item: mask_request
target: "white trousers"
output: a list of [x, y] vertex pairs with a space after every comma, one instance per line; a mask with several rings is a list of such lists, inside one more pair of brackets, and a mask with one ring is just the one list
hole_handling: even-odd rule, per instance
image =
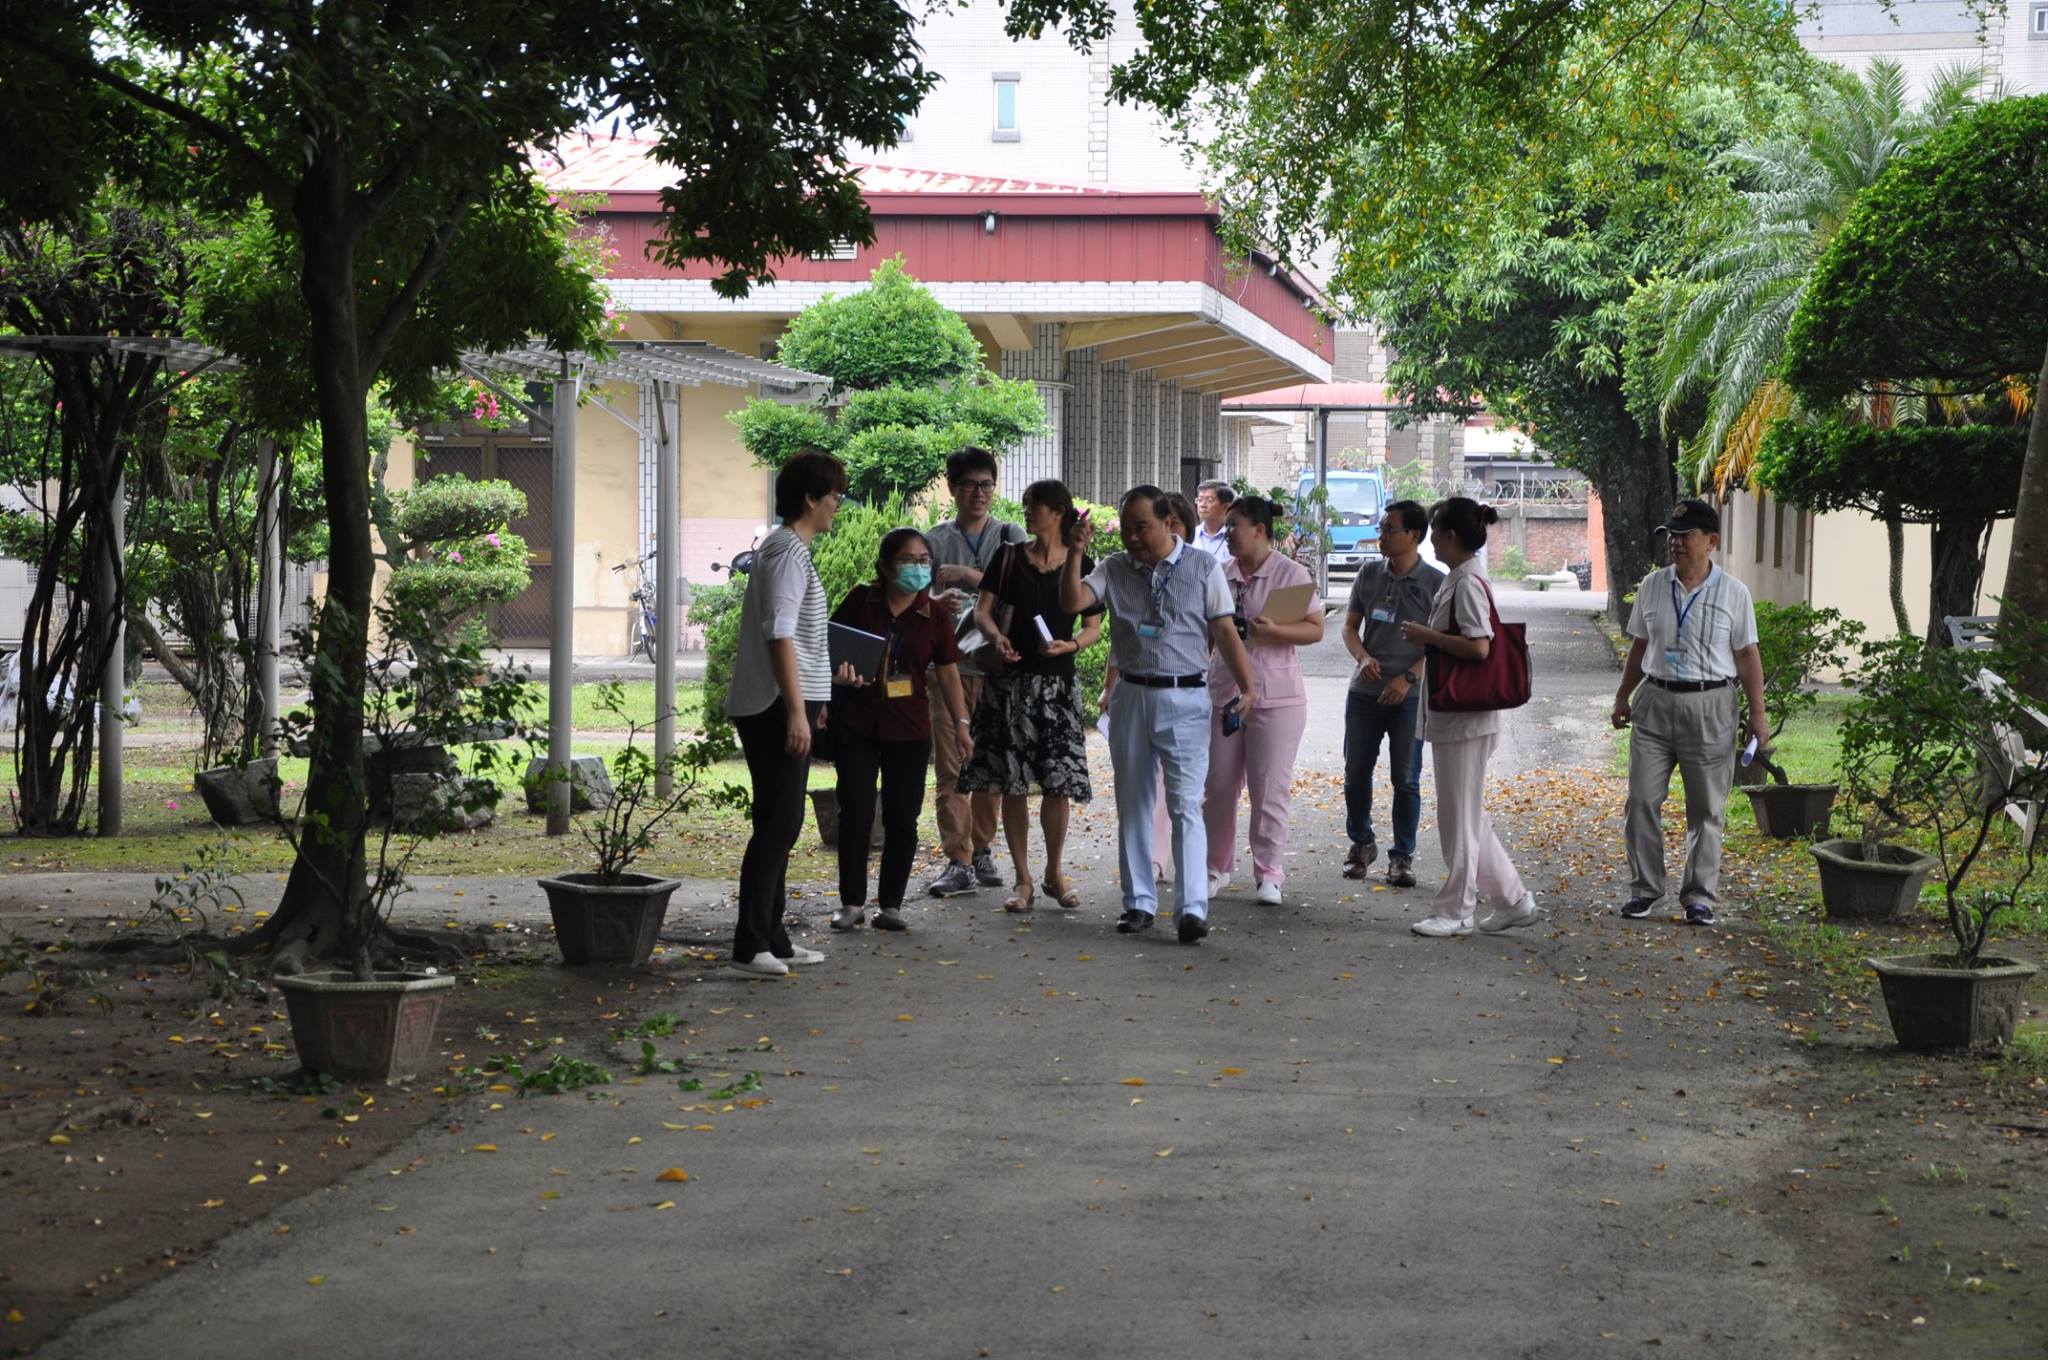
[[1211, 711], [1206, 688], [1178, 689], [1149, 688], [1120, 682], [1111, 695], [1109, 736], [1119, 825], [1119, 867], [1124, 908], [1158, 914], [1158, 890], [1153, 868], [1155, 849], [1153, 821], [1160, 789], [1152, 777], [1155, 761], [1161, 775], [1171, 836], [1179, 911], [1204, 919], [1207, 913], [1207, 842], [1202, 807], [1209, 757], [1208, 719]]
[[1432, 903], [1432, 915], [1469, 922], [1474, 919], [1477, 900], [1483, 896], [1502, 906], [1513, 904], [1525, 894], [1523, 882], [1496, 833], [1484, 804], [1486, 768], [1498, 737], [1489, 735], [1453, 742], [1431, 742], [1440, 841], [1448, 872], [1446, 881]]

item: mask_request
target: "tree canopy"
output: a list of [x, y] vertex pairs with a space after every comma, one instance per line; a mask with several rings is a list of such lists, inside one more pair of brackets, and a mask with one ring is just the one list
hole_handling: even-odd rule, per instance
[[915, 498], [938, 478], [950, 453], [972, 445], [1000, 454], [1045, 428], [1044, 405], [1032, 382], [1002, 379], [985, 368], [982, 349], [967, 324], [906, 272], [900, 257], [878, 265], [867, 288], [821, 299], [792, 320], [778, 351], [784, 362], [832, 378], [832, 387], [821, 406], [789, 406], [757, 398], [732, 417], [744, 443], [761, 463], [776, 468], [802, 448], [815, 447], [836, 454], [847, 467], [851, 495], [873, 505], [893, 496]]
[[1884, 383], [1988, 393], [2001, 392], [2010, 376], [2034, 371], [2048, 342], [2048, 95], [1990, 103], [1953, 122], [1893, 165], [1859, 200], [1818, 262], [1805, 299], [1792, 318], [1787, 343], [1787, 375], [1809, 405], [1823, 406]]

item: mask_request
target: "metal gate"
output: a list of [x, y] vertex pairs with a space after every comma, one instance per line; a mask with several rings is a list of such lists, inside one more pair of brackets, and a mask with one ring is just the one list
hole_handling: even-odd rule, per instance
[[553, 562], [552, 448], [549, 442], [521, 433], [483, 433], [422, 439], [418, 481], [454, 476], [477, 480], [504, 480], [526, 495], [529, 513], [508, 526], [524, 540], [529, 550], [530, 584], [517, 598], [488, 610], [487, 621], [493, 636], [503, 646], [545, 646], [549, 640]]

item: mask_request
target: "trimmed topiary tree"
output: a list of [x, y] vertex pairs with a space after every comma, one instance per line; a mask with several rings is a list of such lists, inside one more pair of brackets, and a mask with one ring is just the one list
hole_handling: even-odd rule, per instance
[[1974, 614], [1985, 568], [1984, 546], [1992, 522], [2011, 515], [2017, 502], [2026, 431], [2022, 427], [1986, 425], [1877, 427], [1835, 418], [1804, 425], [1782, 420], [1765, 435], [1753, 472], [1754, 479], [1782, 501], [1814, 511], [1858, 510], [1890, 523], [1932, 526], [1928, 634], [1930, 641], [1945, 641], [1944, 616]]
[[764, 466], [778, 467], [801, 448], [815, 447], [837, 455], [847, 467], [851, 497], [875, 505], [895, 495], [913, 501], [942, 474], [947, 456], [965, 446], [984, 446], [999, 456], [1045, 428], [1045, 410], [1032, 382], [1001, 379], [985, 367], [981, 347], [966, 324], [905, 271], [900, 257], [879, 265], [865, 290], [841, 296], [828, 295], [793, 319], [779, 346], [781, 361], [832, 378], [832, 388], [820, 406], [790, 406], [756, 398], [731, 417], [749, 451]]
[[[1998, 101], [1971, 111], [1894, 163], [1858, 200], [1819, 262], [1788, 333], [1787, 374], [1808, 406], [1822, 410], [1860, 392], [1889, 396], [1906, 379], [1939, 398], [1974, 394], [2004, 401], [2032, 386], [2031, 421], [2015, 497], [2015, 528], [2006, 579], [2006, 616], [2048, 620], [2048, 95]], [[2027, 687], [2038, 695], [2048, 690], [2048, 659], [2028, 666]], [[1939, 463], [1921, 468], [1927, 480], [1958, 480]]]

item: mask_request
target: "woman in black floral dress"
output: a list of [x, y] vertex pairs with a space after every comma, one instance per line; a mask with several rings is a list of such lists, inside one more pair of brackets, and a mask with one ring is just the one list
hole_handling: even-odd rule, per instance
[[[1041, 791], [1040, 820], [1046, 844], [1045, 888], [1061, 907], [1078, 908], [1081, 898], [1063, 873], [1062, 860], [1071, 802], [1092, 797], [1074, 655], [1100, 638], [1100, 609], [1080, 619], [1059, 609], [1059, 577], [1069, 551], [1065, 541], [1077, 515], [1071, 494], [1059, 480], [1043, 480], [1026, 487], [1022, 500], [1031, 541], [1005, 547], [984, 575], [976, 613], [976, 625], [1006, 663], [1002, 673], [988, 682], [972, 719], [973, 757], [963, 766], [958, 786], [961, 791], [1000, 792], [1004, 828], [1017, 885], [1004, 910], [1019, 912], [1033, 908], [1035, 891], [1029, 870], [1029, 795], [1034, 785]], [[1095, 565], [1083, 557], [1083, 575]]]

